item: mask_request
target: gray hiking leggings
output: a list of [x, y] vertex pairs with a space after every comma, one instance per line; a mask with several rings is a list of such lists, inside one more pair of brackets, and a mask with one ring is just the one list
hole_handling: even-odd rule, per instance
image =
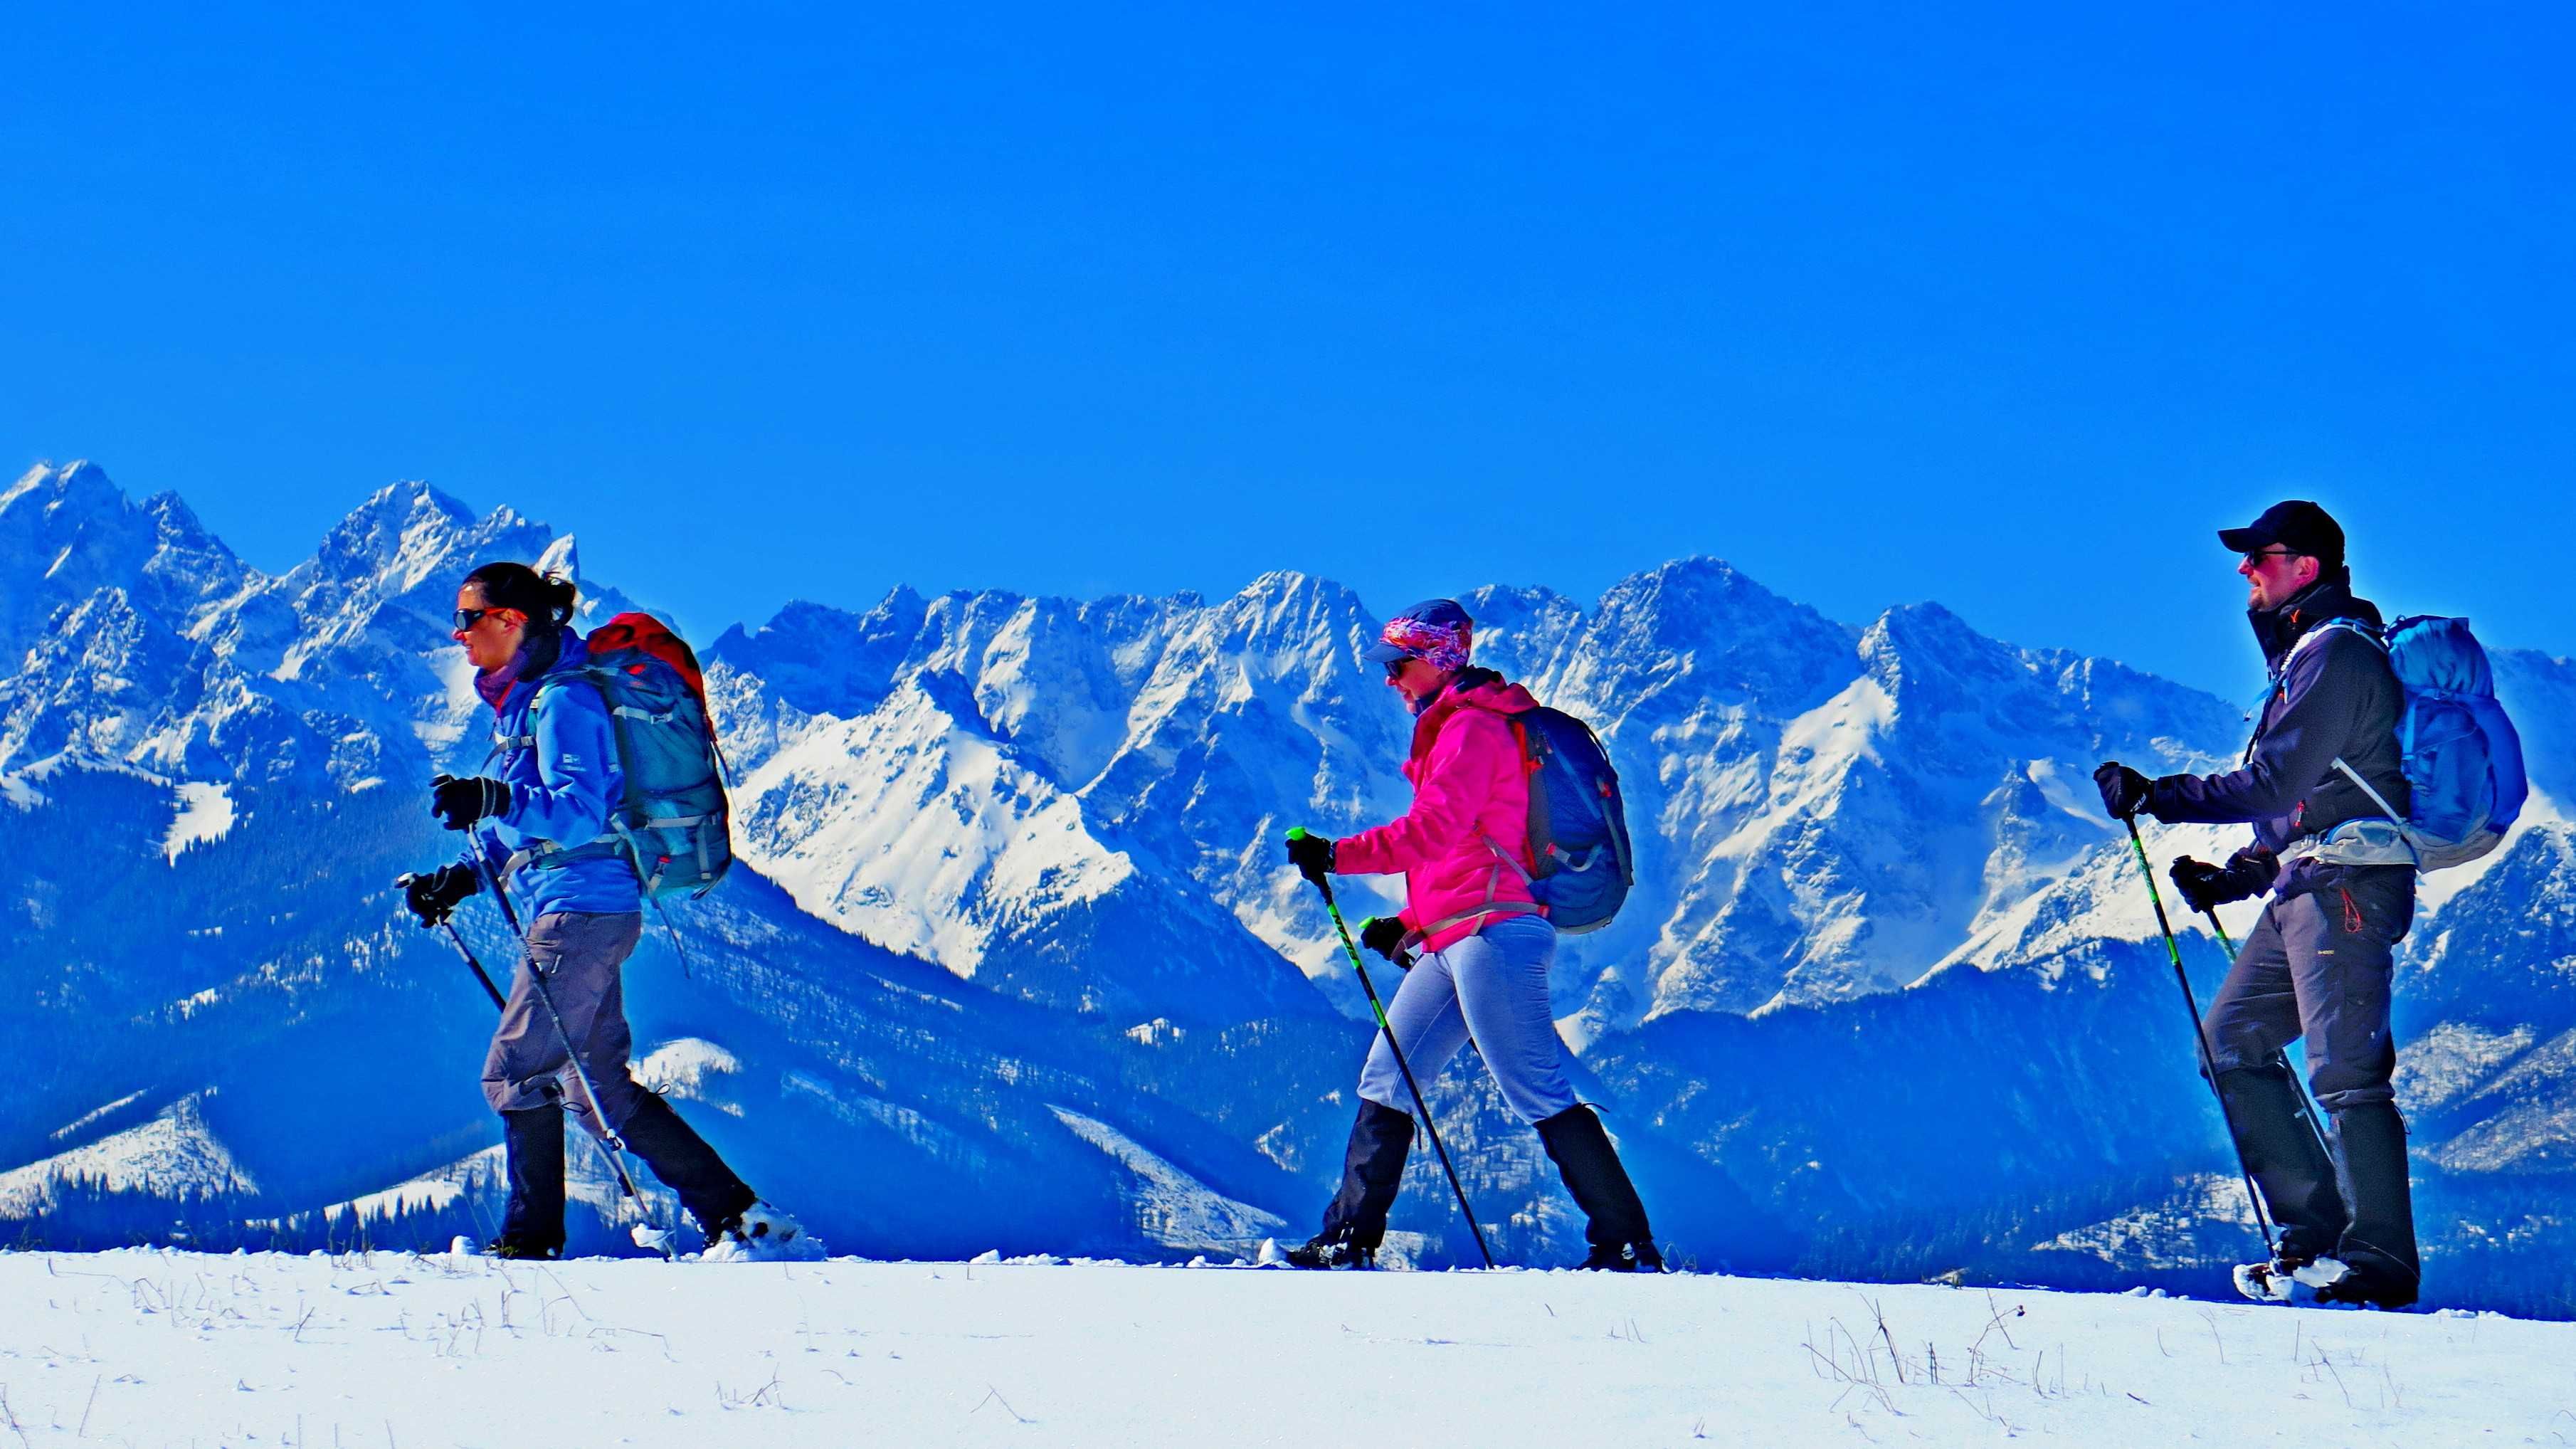
[[[1387, 1005], [1388, 1022], [1418, 1082], [1427, 1087], [1472, 1036], [1509, 1107], [1532, 1124], [1575, 1107], [1578, 1102], [1564, 1069], [1564, 1053], [1550, 1010], [1548, 978], [1557, 940], [1556, 929], [1541, 917], [1526, 915], [1492, 921], [1475, 934], [1421, 957]], [[1411, 1113], [1412, 1100], [1382, 1032], [1375, 1037], [1359, 1081], [1359, 1095], [1380, 1105]]]
[[643, 1093], [629, 1072], [631, 1036], [622, 1008], [622, 964], [640, 940], [641, 913], [548, 912], [530, 924], [523, 953], [487, 1056], [482, 1084], [487, 1103], [498, 1113], [563, 1104], [581, 1126], [597, 1135], [601, 1132], [574, 1077], [554, 1020], [536, 996], [531, 973], [539, 974], [589, 1072], [611, 1129], [624, 1127]]

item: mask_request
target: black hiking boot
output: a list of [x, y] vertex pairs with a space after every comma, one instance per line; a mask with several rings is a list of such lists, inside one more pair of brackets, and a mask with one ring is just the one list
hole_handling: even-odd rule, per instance
[[2338, 1184], [2335, 1167], [2307, 1116], [2307, 1107], [2285, 1060], [2275, 1060], [2265, 1065], [2219, 1072], [2216, 1080], [2229, 1125], [2242, 1158], [2280, 1232], [2275, 1258], [2283, 1270], [2294, 1270], [2335, 1251], [2350, 1218]]
[[1596, 1114], [1588, 1107], [1579, 1105], [1535, 1124], [1570, 1193], [1587, 1218], [1586, 1237], [1591, 1250], [1581, 1267], [1622, 1271], [1663, 1271], [1662, 1257], [1656, 1250], [1644, 1207]]
[[756, 1193], [731, 1170], [720, 1156], [657, 1093], [645, 1092], [619, 1134], [626, 1146], [642, 1159], [656, 1178], [676, 1193], [711, 1245], [721, 1241], [728, 1226], [737, 1223], [759, 1200]]
[[1666, 1270], [1663, 1260], [1654, 1243], [1641, 1241], [1608, 1246], [1593, 1246], [1579, 1269], [1600, 1271], [1660, 1273]]
[[2319, 1291], [2321, 1301], [2360, 1303], [2393, 1310], [2414, 1304], [2420, 1292], [2420, 1268], [2413, 1222], [2405, 1124], [2392, 1103], [2366, 1103], [2335, 1113], [2338, 1138], [2351, 1186], [2353, 1217], [2333, 1254], [2350, 1270], [2338, 1283]]
[[1287, 1250], [1283, 1258], [1295, 1268], [1372, 1267], [1385, 1231], [1388, 1214], [1399, 1189], [1416, 1126], [1408, 1114], [1363, 1098], [1346, 1147], [1344, 1172], [1339, 1189], [1325, 1211], [1321, 1231], [1304, 1245]]
[[565, 1115], [558, 1106], [550, 1106], [502, 1113], [508, 1195], [500, 1233], [487, 1248], [491, 1256], [547, 1260], [559, 1256], [565, 1237]]
[[562, 1249], [560, 1244], [540, 1244], [515, 1241], [505, 1236], [493, 1239], [485, 1245], [483, 1256], [496, 1259], [520, 1261], [552, 1261], [561, 1259]]
[[1292, 1268], [1325, 1270], [1341, 1268], [1370, 1269], [1375, 1267], [1376, 1247], [1356, 1245], [1347, 1236], [1334, 1233], [1318, 1234], [1303, 1245], [1283, 1250], [1282, 1259]]

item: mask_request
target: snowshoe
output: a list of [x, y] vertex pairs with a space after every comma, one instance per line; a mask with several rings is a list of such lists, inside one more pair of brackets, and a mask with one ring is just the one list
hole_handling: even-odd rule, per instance
[[806, 1260], [820, 1256], [819, 1245], [805, 1235], [798, 1221], [765, 1200], [757, 1200], [710, 1235], [702, 1262]]
[[2241, 1295], [2251, 1301], [2265, 1303], [2291, 1302], [2294, 1283], [2292, 1271], [2276, 1261], [2267, 1260], [2263, 1262], [2237, 1265], [2232, 1274], [2235, 1286]]
[[648, 1224], [638, 1224], [631, 1229], [630, 1236], [634, 1243], [668, 1260], [677, 1260], [687, 1249], [682, 1240], [682, 1229], [661, 1229]]
[[1279, 1258], [1293, 1268], [1324, 1270], [1342, 1268], [1370, 1269], [1375, 1267], [1376, 1250], [1374, 1246], [1354, 1243], [1346, 1235], [1330, 1232], [1316, 1236], [1304, 1244], [1285, 1250]]
[[534, 1243], [502, 1236], [477, 1246], [468, 1239], [459, 1235], [451, 1245], [451, 1251], [463, 1255], [513, 1261], [556, 1261], [562, 1257], [561, 1245]]
[[1665, 1271], [1664, 1260], [1652, 1242], [1635, 1242], [1612, 1245], [1597, 1245], [1592, 1247], [1586, 1259], [1578, 1266], [1580, 1271], [1598, 1271], [1661, 1273]]
[[2359, 1281], [2344, 1261], [2328, 1255], [2294, 1266], [2278, 1260], [2237, 1266], [2233, 1274], [2238, 1291], [2251, 1301], [2316, 1305], [2363, 1302], [2353, 1291]]

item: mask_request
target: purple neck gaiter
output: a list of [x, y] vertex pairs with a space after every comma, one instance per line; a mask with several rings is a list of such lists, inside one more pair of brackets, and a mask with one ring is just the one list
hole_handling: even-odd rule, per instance
[[502, 708], [511, 688], [521, 680], [542, 675], [560, 654], [560, 641], [555, 635], [531, 632], [523, 638], [521, 646], [509, 662], [495, 670], [477, 672], [474, 685], [479, 695], [497, 714]]

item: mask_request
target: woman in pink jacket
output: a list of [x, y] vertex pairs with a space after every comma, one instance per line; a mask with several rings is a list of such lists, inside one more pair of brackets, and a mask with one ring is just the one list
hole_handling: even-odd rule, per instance
[[[1573, 1093], [1550, 1010], [1548, 980], [1557, 934], [1530, 892], [1528, 773], [1511, 717], [1538, 707], [1527, 691], [1469, 663], [1473, 622], [1458, 603], [1444, 599], [1416, 605], [1391, 619], [1365, 658], [1380, 665], [1417, 716], [1405, 775], [1416, 791], [1410, 811], [1393, 822], [1337, 841], [1309, 835], [1289, 841], [1291, 861], [1316, 880], [1328, 873], [1406, 875], [1407, 903], [1397, 917], [1366, 922], [1362, 942], [1392, 960], [1420, 953], [1387, 1009], [1387, 1022], [1419, 1081], [1431, 1082], [1471, 1036], [1510, 1108], [1534, 1125], [1587, 1221], [1588, 1268], [1659, 1271], [1663, 1266], [1641, 1203], [1598, 1119]], [[1367, 1057], [1341, 1183], [1316, 1237], [1285, 1255], [1297, 1267], [1372, 1266], [1415, 1132], [1400, 1071], [1382, 1032]]]

